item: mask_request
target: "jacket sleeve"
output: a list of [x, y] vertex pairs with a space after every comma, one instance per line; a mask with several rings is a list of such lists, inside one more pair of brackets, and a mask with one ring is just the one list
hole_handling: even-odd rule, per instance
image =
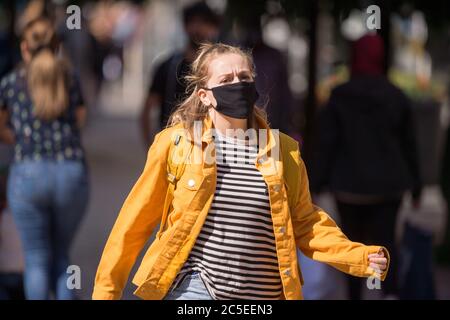
[[[369, 267], [368, 255], [372, 253], [376, 253], [382, 248], [388, 260], [388, 266], [389, 268], [389, 254], [386, 248], [373, 245], [367, 246], [361, 243], [353, 242], [347, 238], [332, 218], [320, 208], [314, 205], [310, 196], [308, 179], [305, 166], [299, 152], [297, 152], [298, 158], [298, 167], [300, 171], [299, 193], [297, 202], [291, 213], [294, 231], [296, 245], [304, 254], [310, 258], [330, 265], [341, 271], [355, 276], [364, 277], [375, 276], [375, 271]], [[388, 268], [381, 274], [381, 280], [385, 280]]]
[[161, 219], [168, 182], [166, 176], [167, 155], [169, 147], [159, 132], [148, 152], [147, 159], [144, 169], [125, 201], [122, 207], [105, 246], [97, 271], [92, 298], [101, 300], [114, 299], [120, 299], [131, 269], [135, 261], [154, 229]]

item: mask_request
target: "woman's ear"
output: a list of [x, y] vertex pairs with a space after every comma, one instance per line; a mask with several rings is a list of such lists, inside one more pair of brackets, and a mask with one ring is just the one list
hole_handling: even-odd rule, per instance
[[207, 91], [204, 89], [199, 89], [197, 92], [197, 94], [202, 103], [206, 106], [207, 106], [211, 105], [211, 101], [208, 96]]

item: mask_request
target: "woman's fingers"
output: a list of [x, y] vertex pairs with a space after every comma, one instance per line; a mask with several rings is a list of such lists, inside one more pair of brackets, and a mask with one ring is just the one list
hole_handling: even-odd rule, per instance
[[384, 252], [381, 248], [380, 251], [377, 253], [373, 253], [368, 255], [368, 258], [375, 257], [385, 257]]
[[382, 271], [386, 269], [386, 265], [382, 264], [384, 265], [377, 264], [375, 263], [371, 263], [369, 264], [370, 268], [371, 268], [376, 271], [380, 270]]
[[387, 259], [384, 254], [384, 250], [380, 249], [377, 253], [373, 253], [368, 255], [369, 265], [370, 269], [371, 267], [375, 272], [379, 273], [387, 269]]
[[377, 258], [373, 257], [375, 258], [370, 258], [369, 261], [374, 263], [385, 264], [387, 263], [387, 259], [385, 258]]

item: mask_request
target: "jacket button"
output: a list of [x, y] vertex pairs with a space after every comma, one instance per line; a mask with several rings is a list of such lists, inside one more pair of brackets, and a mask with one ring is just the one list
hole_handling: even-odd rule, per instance
[[195, 184], [195, 180], [193, 179], [189, 179], [188, 181], [188, 185], [189, 187], [193, 187]]
[[290, 276], [291, 274], [290, 269], [286, 269], [284, 272], [284, 273], [286, 276]]
[[281, 188], [279, 184], [277, 184], [273, 186], [273, 190], [276, 192], [279, 192]]
[[262, 158], [260, 158], [256, 161], [260, 164], [263, 164], [264, 163], [264, 159]]
[[280, 227], [279, 230], [279, 232], [284, 234], [285, 232], [285, 227]]

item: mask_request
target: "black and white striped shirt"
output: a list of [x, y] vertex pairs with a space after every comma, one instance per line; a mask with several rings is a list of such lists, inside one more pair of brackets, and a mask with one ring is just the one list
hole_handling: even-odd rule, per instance
[[258, 145], [244, 140], [235, 139], [224, 136], [216, 132], [214, 138], [216, 149], [217, 173], [217, 183], [214, 198], [203, 227], [187, 260], [178, 274], [174, 282], [175, 287], [183, 280], [185, 275], [192, 271], [198, 271], [210, 295], [215, 299], [279, 299], [282, 292], [282, 285], [280, 277], [267, 186], [261, 174], [255, 167], [255, 160], [258, 150]]

